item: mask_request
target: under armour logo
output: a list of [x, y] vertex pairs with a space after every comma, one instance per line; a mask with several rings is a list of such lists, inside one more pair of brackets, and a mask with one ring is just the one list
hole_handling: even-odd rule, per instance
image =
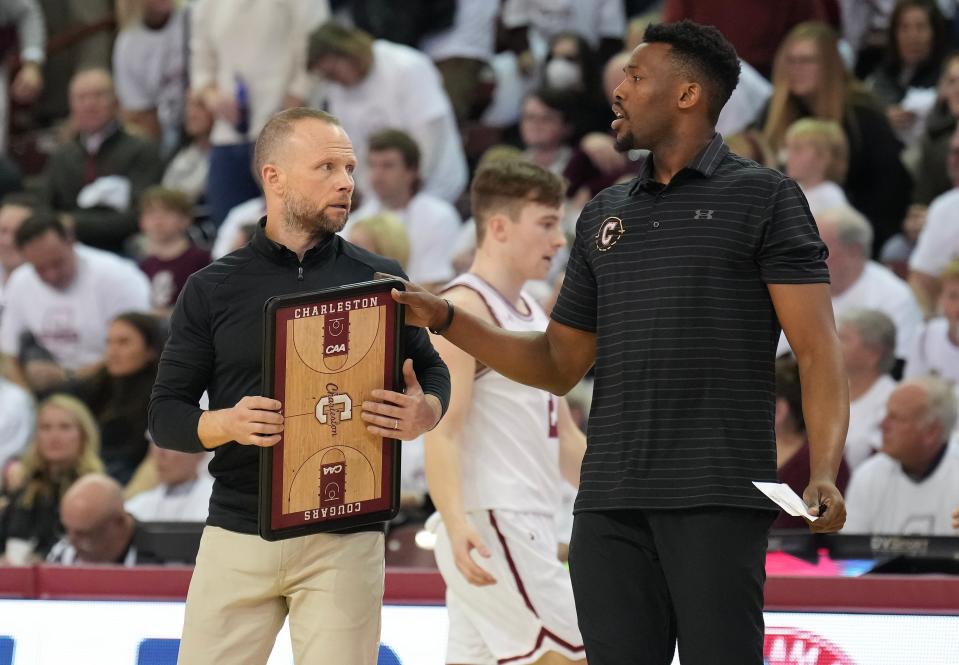
[[714, 210], [697, 209], [695, 212], [695, 216], [694, 219], [707, 219], [712, 220], [713, 216]]

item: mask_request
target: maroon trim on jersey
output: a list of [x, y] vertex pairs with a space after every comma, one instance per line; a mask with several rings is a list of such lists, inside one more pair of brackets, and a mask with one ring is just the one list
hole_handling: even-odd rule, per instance
[[[504, 553], [508, 566], [520, 593], [527, 607], [537, 619], [541, 619], [533, 606], [511, 554], [504, 535], [500, 530], [493, 511], [489, 510], [490, 523], [496, 534]], [[498, 664], [507, 663], [530, 657], [541, 648], [544, 640], [548, 638], [560, 646], [572, 652], [581, 652], [585, 650], [584, 645], [575, 646], [564, 640], [545, 627], [541, 627], [534, 646], [530, 651], [525, 654], [497, 660]]]
[[[438, 292], [438, 296], [444, 294], [455, 288], [464, 288], [474, 292], [481, 298], [495, 324], [502, 329], [504, 327], [498, 318], [482, 292], [474, 287], [470, 285], [462, 283], [456, 283], [450, 285]], [[492, 370], [478, 361], [476, 363], [477, 366], [474, 375], [474, 381]]]
[[525, 314], [519, 310], [514, 304], [508, 300], [492, 285], [487, 281], [475, 273], [467, 273], [473, 276], [484, 284], [499, 297], [502, 302], [520, 318], [525, 321], [532, 321], [535, 310], [521, 292], [520, 297], [530, 312]]
[[484, 294], [478, 289], [468, 284], [462, 283], [456, 283], [441, 291], [440, 295], [449, 291], [455, 288], [464, 288], [474, 292], [480, 297], [496, 325], [501, 328], [504, 327], [492, 308], [489, 304]]

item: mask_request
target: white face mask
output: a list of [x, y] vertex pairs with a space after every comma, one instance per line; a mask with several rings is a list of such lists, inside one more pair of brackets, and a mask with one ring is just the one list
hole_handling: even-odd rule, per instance
[[559, 90], [568, 90], [576, 88], [582, 85], [582, 74], [580, 65], [569, 61], [563, 58], [553, 58], [547, 64], [545, 70], [545, 79], [548, 87]]

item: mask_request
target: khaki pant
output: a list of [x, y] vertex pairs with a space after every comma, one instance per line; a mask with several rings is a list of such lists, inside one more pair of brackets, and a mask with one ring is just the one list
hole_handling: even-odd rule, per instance
[[384, 581], [384, 534], [368, 532], [346, 535], [314, 535], [269, 543], [255, 535], [241, 534], [215, 527], [205, 527], [188, 595], [178, 665], [261, 665], [266, 663], [283, 620], [288, 615], [296, 665], [326, 664], [349, 665], [375, 665], [377, 660]]

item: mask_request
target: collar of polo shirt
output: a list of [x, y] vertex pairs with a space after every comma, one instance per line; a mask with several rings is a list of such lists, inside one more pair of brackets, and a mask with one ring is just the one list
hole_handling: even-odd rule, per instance
[[[684, 169], [694, 171], [707, 178], [711, 177], [729, 151], [729, 149], [720, 133], [715, 133], [710, 141]], [[642, 166], [638, 176], [629, 190], [630, 195], [634, 194], [653, 180], [654, 173], [653, 168], [653, 156], [651, 152]]]

